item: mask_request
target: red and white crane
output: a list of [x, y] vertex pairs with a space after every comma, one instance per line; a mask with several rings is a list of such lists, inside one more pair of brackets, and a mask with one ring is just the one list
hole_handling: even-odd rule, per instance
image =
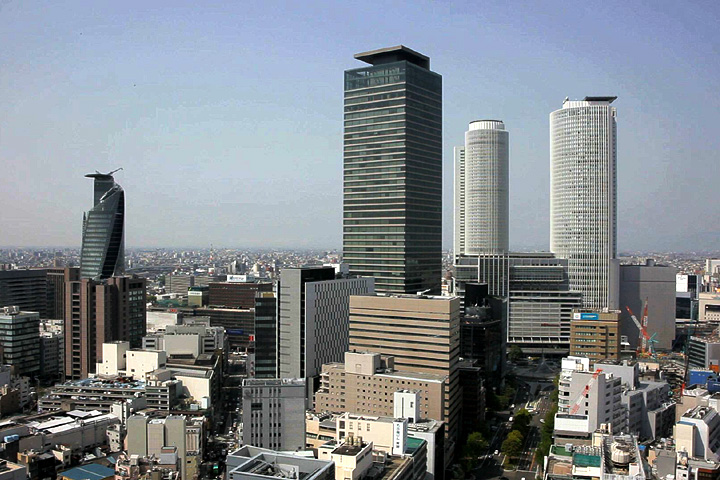
[[581, 405], [583, 400], [588, 393], [592, 387], [599, 374], [604, 370], [598, 368], [593, 374], [591, 378], [587, 384], [586, 384], [581, 393], [575, 401], [569, 411], [570, 414], [573, 415], [577, 412]]
[[[639, 339], [641, 351], [644, 355], [647, 351], [649, 336], [647, 332], [646, 328], [637, 318], [629, 307], [630, 306], [626, 306], [626, 309], [630, 315], [634, 323], [637, 327], [639, 331]], [[646, 315], [642, 318], [646, 324], [647, 320], [647, 304], [646, 302], [644, 311]]]

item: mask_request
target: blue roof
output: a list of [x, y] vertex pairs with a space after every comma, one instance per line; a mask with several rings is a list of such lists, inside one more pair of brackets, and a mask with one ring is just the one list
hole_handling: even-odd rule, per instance
[[103, 480], [113, 476], [114, 479], [115, 472], [113, 469], [97, 464], [89, 464], [67, 470], [59, 473], [59, 476], [65, 478], [72, 480]]

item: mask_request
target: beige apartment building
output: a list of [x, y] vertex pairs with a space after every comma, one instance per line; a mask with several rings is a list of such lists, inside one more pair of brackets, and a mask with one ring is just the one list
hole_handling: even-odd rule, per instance
[[419, 402], [416, 407], [420, 417], [442, 421], [444, 416], [444, 392], [448, 376], [395, 370], [393, 357], [383, 357], [378, 353], [365, 353], [345, 352], [345, 364], [337, 363], [323, 365], [321, 376], [321, 387], [315, 395], [315, 412], [350, 413], [377, 416], [394, 416], [394, 394], [400, 390], [409, 390], [417, 393]]
[[[375, 352], [385, 356], [393, 356], [396, 370], [418, 375], [414, 382], [420, 382], [423, 377], [419, 374], [445, 377], [443, 415], [439, 418], [422, 410], [422, 416], [444, 421], [447, 427], [447, 435], [451, 441], [457, 438], [459, 427], [461, 396], [458, 367], [460, 344], [460, 299], [456, 297], [413, 295], [369, 295], [350, 297], [350, 351]], [[392, 385], [401, 388], [417, 388], [401, 381]], [[431, 409], [428, 399], [423, 408]], [[347, 411], [361, 414], [348, 408]]]

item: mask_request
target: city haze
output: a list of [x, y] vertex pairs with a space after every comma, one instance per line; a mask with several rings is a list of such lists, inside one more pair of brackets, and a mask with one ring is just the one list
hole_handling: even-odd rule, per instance
[[549, 113], [560, 108], [565, 96], [618, 95], [618, 250], [710, 250], [718, 245], [718, 206], [712, 195], [720, 178], [718, 110], [720, 36], [716, 30], [720, 9], [714, 2], [573, 4], [546, 2], [541, 8], [512, 2], [502, 5], [367, 2], [357, 6], [332, 3], [195, 4], [188, 3], [56, 4], [24, 2], [0, 5], [0, 157], [4, 188], [0, 190], [0, 245], [80, 245], [83, 212], [92, 207], [92, 182], [82, 176], [87, 173], [125, 168], [114, 176], [126, 193], [127, 246], [340, 247], [342, 217], [342, 110], [343, 70], [360, 66], [354, 53], [401, 43], [430, 57], [432, 70], [444, 76], [444, 247], [452, 246], [452, 147], [462, 144], [468, 122], [481, 118], [503, 119], [510, 136], [510, 248], [547, 248], [549, 232]]

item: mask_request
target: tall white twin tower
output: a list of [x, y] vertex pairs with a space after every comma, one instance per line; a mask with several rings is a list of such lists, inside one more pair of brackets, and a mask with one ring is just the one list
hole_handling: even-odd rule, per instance
[[[567, 260], [570, 290], [583, 293], [583, 307], [592, 309], [617, 308], [618, 278], [616, 255], [616, 212], [617, 208], [616, 185], [616, 109], [610, 105], [617, 97], [586, 97], [579, 101], [565, 100], [561, 109], [550, 113], [550, 161], [551, 175], [550, 230], [550, 250], [559, 258]], [[455, 255], [497, 258], [500, 265], [509, 267], [513, 262], [509, 250], [509, 135], [503, 122], [498, 120], [481, 120], [470, 123], [464, 146], [455, 148], [455, 210], [454, 239]], [[491, 285], [490, 291], [507, 292], [507, 285], [495, 288]], [[503, 282], [509, 281], [509, 273], [495, 276]], [[538, 205], [527, 205], [534, 209]]]

